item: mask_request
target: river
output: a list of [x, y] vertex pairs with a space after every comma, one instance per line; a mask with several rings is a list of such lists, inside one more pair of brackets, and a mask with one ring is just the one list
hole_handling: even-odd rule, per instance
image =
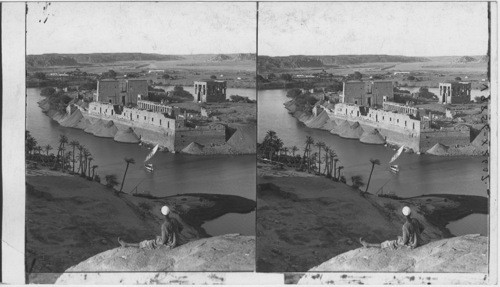
[[[362, 175], [365, 183], [367, 182], [371, 168], [370, 159], [375, 158], [381, 160], [381, 166], [375, 166], [369, 188], [369, 192], [375, 193], [383, 187], [384, 194], [390, 192], [402, 197], [410, 197], [425, 194], [462, 194], [486, 196], [486, 186], [481, 180], [483, 166], [481, 162], [484, 158], [474, 157], [441, 157], [403, 153], [395, 163], [400, 166], [399, 174], [394, 174], [389, 171], [389, 161], [396, 151], [380, 145], [368, 145], [355, 140], [343, 139], [326, 131], [308, 128], [289, 114], [282, 104], [290, 99], [286, 97], [286, 90], [260, 90], [258, 96], [258, 141], [261, 142], [268, 130], [274, 130], [287, 147], [296, 146], [300, 149], [299, 153], [303, 152], [306, 136], [310, 136], [316, 141], [322, 141], [335, 150], [341, 160], [337, 163], [345, 167], [342, 171], [349, 184], [352, 175]], [[487, 216], [469, 216], [454, 223], [450, 228], [453, 234], [458, 235], [475, 231], [479, 228], [483, 233], [487, 233]]]
[[[231, 194], [255, 200], [256, 173], [255, 168], [255, 155], [231, 156], [227, 155], [205, 156], [198, 156], [160, 152], [155, 155], [151, 161], [155, 167], [154, 173], [147, 172], [144, 168], [142, 162], [149, 152], [147, 148], [134, 144], [117, 143], [113, 139], [96, 137], [81, 130], [63, 127], [45, 115], [36, 103], [42, 99], [39, 89], [31, 88], [27, 90], [27, 111], [26, 128], [37, 140], [39, 145], [44, 146], [48, 144], [57, 149], [59, 136], [63, 134], [67, 136], [69, 140], [76, 140], [88, 148], [94, 159], [91, 165], [98, 165], [96, 172], [103, 179], [106, 174], [116, 174], [120, 183], [125, 169], [124, 157], [134, 158], [136, 163], [129, 166], [124, 186], [123, 191], [130, 194], [136, 185], [139, 192], [145, 192], [157, 196], [167, 196], [179, 194], [192, 193]], [[247, 214], [227, 214], [211, 222], [207, 222], [204, 226], [209, 234], [216, 235], [231, 233], [240, 233], [246, 235], [255, 235], [255, 211]]]

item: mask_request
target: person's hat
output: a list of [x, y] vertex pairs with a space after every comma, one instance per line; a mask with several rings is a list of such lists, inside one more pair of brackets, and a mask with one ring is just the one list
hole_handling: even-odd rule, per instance
[[163, 206], [161, 209], [162, 214], [166, 216], [167, 215], [169, 214], [170, 210], [168, 206]]
[[404, 206], [406, 207], [403, 207], [402, 211], [403, 215], [407, 216], [411, 214], [411, 210], [408, 206]]

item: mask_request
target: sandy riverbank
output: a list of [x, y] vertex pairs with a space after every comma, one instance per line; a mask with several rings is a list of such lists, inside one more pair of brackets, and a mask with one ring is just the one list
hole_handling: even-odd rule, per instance
[[257, 210], [257, 269], [262, 272], [304, 272], [340, 254], [360, 247], [358, 240], [362, 236], [371, 242], [382, 242], [400, 235], [404, 219], [400, 214], [401, 208], [406, 205], [411, 206], [414, 216], [426, 227], [422, 238], [428, 242], [452, 236], [445, 226], [449, 221], [466, 216], [472, 213], [487, 213], [488, 209], [487, 199], [473, 196], [431, 195], [399, 200], [383, 198], [368, 194], [364, 198], [357, 189], [325, 178], [291, 170], [275, 171], [267, 165], [258, 163]]
[[153, 238], [160, 233], [161, 216], [159, 207], [165, 204], [170, 206], [174, 217], [183, 225], [181, 239], [183, 243], [209, 236], [201, 227], [203, 223], [228, 213], [248, 213], [255, 209], [255, 201], [236, 196], [212, 194], [187, 194], [152, 199], [123, 194], [117, 196], [113, 191], [98, 183], [76, 176], [69, 176], [52, 171], [35, 170], [29, 172], [26, 178], [27, 189], [26, 212], [26, 264], [28, 273], [61, 272], [101, 252], [118, 247], [117, 237], [121, 235], [126, 241], [135, 242]]

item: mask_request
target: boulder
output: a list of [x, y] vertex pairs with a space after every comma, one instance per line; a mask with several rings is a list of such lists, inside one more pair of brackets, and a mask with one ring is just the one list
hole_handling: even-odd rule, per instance
[[195, 271], [200, 272], [210, 272], [253, 271], [255, 267], [255, 237], [235, 234], [229, 234], [220, 236], [201, 239], [179, 246], [173, 249], [161, 248], [154, 250], [141, 249], [130, 247], [119, 247], [98, 254], [66, 270], [57, 280], [55, 284], [91, 284], [86, 281], [82, 283], [83, 277], [73, 272], [151, 272], [149, 279], [157, 278], [160, 272], [170, 271], [185, 272]]
[[[434, 241], [414, 249], [402, 248], [397, 250], [373, 248], [359, 248], [339, 255], [309, 270], [308, 272], [324, 272], [328, 271], [343, 272], [427, 272], [450, 273], [459, 273], [463, 272], [472, 273], [488, 273], [488, 237], [476, 235], [467, 235]], [[319, 282], [314, 280], [313, 276], [305, 276], [299, 282], [299, 284], [318, 284]]]

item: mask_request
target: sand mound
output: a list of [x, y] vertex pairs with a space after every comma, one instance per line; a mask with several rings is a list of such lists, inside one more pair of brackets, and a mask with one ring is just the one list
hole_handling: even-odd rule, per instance
[[312, 118], [305, 122], [304, 122], [307, 127], [311, 128], [315, 128], [317, 129], [322, 128], [329, 119], [328, 114], [325, 112], [327, 111], [323, 111], [317, 116], [312, 116]]
[[[414, 249], [410, 249], [404, 248], [397, 250], [370, 248], [359, 248], [339, 255], [309, 270], [308, 272], [321, 272], [330, 271], [343, 272], [347, 271], [364, 272], [443, 272], [448, 273], [455, 272], [486, 273], [488, 270], [488, 237], [477, 235], [466, 235], [432, 242]], [[298, 284], [320, 284], [327, 281], [327, 278], [311, 273], [302, 277]]]
[[195, 142], [192, 142], [181, 151], [182, 153], [191, 154], [201, 154], [205, 153], [203, 151], [204, 146]]
[[333, 130], [338, 126], [336, 122], [334, 121], [336, 120], [330, 119], [321, 127], [321, 129], [329, 131]]
[[330, 133], [335, 134], [340, 134], [341, 131], [344, 131], [350, 128], [350, 124], [349, 123], [347, 120], [342, 120], [344, 121], [338, 121], [336, 127], [331, 130], [330, 129]]
[[63, 119], [60, 121], [59, 122], [60, 125], [64, 127], [76, 127], [83, 118], [83, 115], [79, 109], [76, 109], [72, 114], [68, 115]]
[[239, 153], [256, 153], [256, 125], [246, 125], [244, 126], [237, 126], [236, 129], [237, 129], [227, 142], [232, 148], [234, 150]]
[[448, 152], [449, 147], [440, 143], [438, 143], [433, 146], [433, 147], [426, 151], [427, 154], [438, 155], [446, 155]]
[[91, 126], [92, 125], [89, 119], [85, 118], [81, 118], [83, 119], [79, 122], [77, 124], [75, 127], [76, 128], [84, 130]]
[[89, 133], [93, 134], [95, 129], [97, 128], [97, 126], [105, 124], [103, 123], [105, 122], [101, 119], [97, 119], [97, 120], [93, 122], [88, 119], [89, 123], [85, 129], [83, 130], [87, 133]]
[[135, 133], [131, 127], [128, 128], [124, 130], [118, 130], [114, 137], [114, 140], [118, 142], [127, 143], [138, 143], [140, 142], [140, 138]]
[[348, 128], [344, 125], [343, 124], [341, 129], [339, 129], [338, 135], [341, 137], [349, 139], [360, 139], [360, 138], [364, 131], [358, 122], [353, 123], [355, 124], [349, 126]]
[[99, 125], [94, 125], [93, 134], [98, 137], [114, 138], [114, 137], [118, 131], [118, 128], [115, 126], [113, 121], [107, 121], [109, 122], [100, 121], [103, 123]]
[[364, 131], [360, 138], [360, 140], [362, 143], [373, 144], [385, 144], [386, 142], [384, 138], [379, 132], [377, 129], [374, 129], [370, 131]]

